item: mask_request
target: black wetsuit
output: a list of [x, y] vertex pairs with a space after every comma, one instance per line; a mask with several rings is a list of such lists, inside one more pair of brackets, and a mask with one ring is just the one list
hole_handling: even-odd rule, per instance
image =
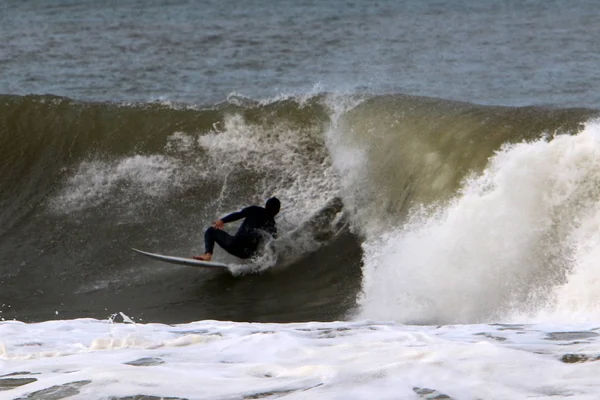
[[225, 223], [231, 222], [246, 218], [236, 233], [234, 237], [222, 230], [211, 227], [206, 230], [205, 235], [205, 249], [206, 253], [213, 253], [215, 242], [229, 253], [237, 257], [245, 259], [254, 255], [258, 249], [263, 239], [269, 235], [273, 237], [277, 234], [274, 218], [265, 208], [257, 206], [250, 206], [239, 211], [228, 215], [220, 219]]

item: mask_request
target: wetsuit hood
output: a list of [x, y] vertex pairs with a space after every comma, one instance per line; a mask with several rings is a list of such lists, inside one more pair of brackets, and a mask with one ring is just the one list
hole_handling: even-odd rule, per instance
[[272, 197], [266, 201], [265, 208], [268, 213], [273, 216], [277, 215], [279, 213], [280, 209], [280, 202], [276, 197]]

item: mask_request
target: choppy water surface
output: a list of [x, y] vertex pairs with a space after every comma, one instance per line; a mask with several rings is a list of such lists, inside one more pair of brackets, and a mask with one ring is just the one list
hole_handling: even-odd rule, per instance
[[351, 92], [364, 91], [413, 94], [499, 105], [554, 104], [564, 106], [598, 106], [600, 99], [597, 89], [600, 79], [596, 68], [600, 60], [599, 28], [595, 21], [598, 6], [592, 1], [563, 2], [559, 1], [503, 2], [489, 0], [479, 1], [400, 2], [332, 1], [325, 2], [256, 0], [247, 5], [232, 1], [132, 1], [117, 3], [109, 1], [57, 1], [50, 3], [35, 0], [25, 2], [5, 1], [2, 8], [4, 16], [0, 29], [4, 71], [0, 80], [0, 93], [52, 94], [92, 100], [146, 101], [158, 99], [196, 103], [214, 103], [234, 92], [253, 97], [271, 97], [280, 93], [293, 94], [316, 90]]

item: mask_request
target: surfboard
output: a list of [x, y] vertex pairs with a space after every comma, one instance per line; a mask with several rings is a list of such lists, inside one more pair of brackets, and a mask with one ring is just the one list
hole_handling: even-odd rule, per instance
[[138, 253], [153, 259], [173, 264], [181, 265], [204, 268], [208, 268], [226, 270], [233, 266], [222, 263], [210, 261], [205, 261], [182, 257], [171, 256], [148, 252], [133, 248], [130, 248], [134, 251]]

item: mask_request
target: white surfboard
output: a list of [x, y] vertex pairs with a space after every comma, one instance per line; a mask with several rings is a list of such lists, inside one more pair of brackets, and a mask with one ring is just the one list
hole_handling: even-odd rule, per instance
[[228, 269], [232, 266], [222, 263], [210, 261], [205, 261], [182, 257], [171, 256], [148, 252], [140, 250], [134, 248], [130, 248], [134, 251], [138, 253], [146, 256], [153, 259], [169, 263], [188, 266], [204, 268], [222, 269]]

